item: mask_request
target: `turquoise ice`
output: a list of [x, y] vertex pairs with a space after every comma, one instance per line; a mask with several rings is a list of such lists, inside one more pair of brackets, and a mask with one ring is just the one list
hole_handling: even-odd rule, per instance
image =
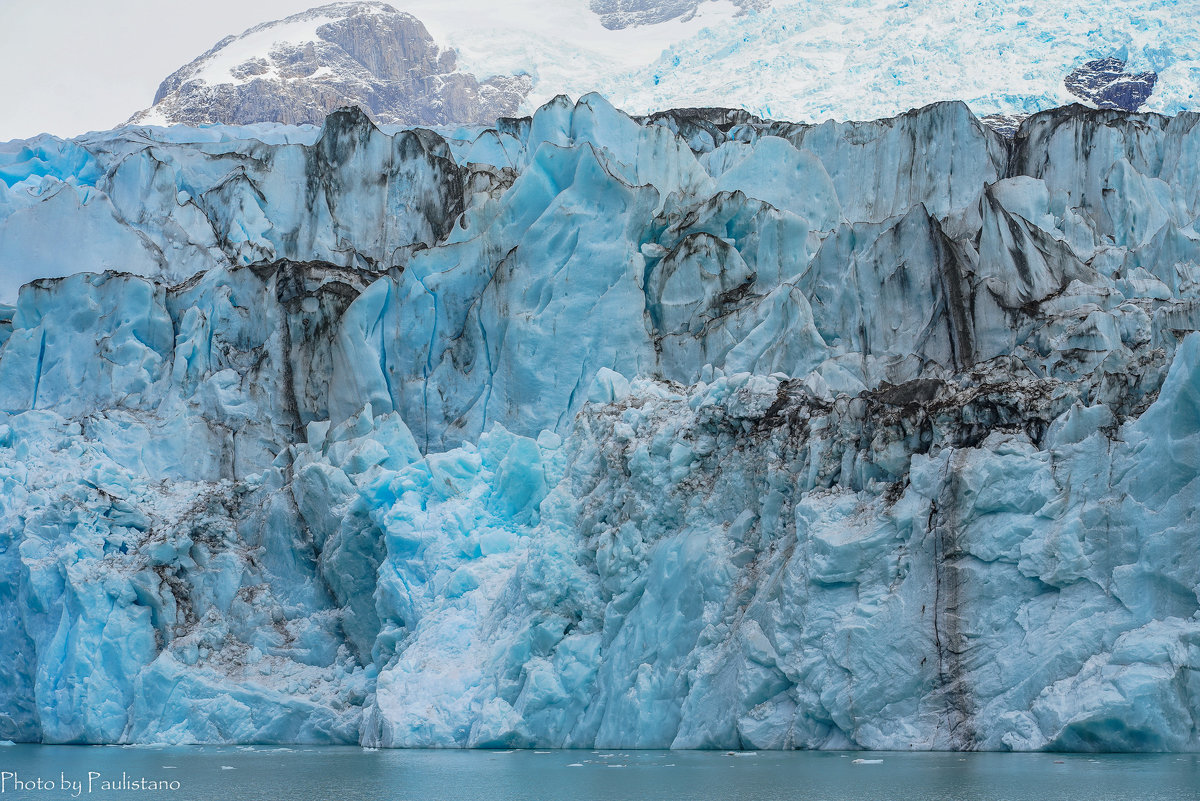
[[1200, 750], [1200, 520], [1200, 235], [1200, 131], [1195, 118], [1064, 109], [1037, 114], [1007, 141], [954, 102], [875, 122], [810, 126], [738, 121], [712, 111], [633, 120], [595, 94], [486, 129], [381, 131], [353, 110], [333, 115], [323, 128], [139, 128], [3, 146], [0, 173], [0, 335], [0, 739], [54, 742], [303, 742], [403, 746]]

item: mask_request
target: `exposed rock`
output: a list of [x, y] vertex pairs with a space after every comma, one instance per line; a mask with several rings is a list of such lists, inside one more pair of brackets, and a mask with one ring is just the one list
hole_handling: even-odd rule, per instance
[[424, 125], [485, 123], [517, 110], [532, 84], [527, 76], [496, 77], [480, 82], [472, 75], [457, 70], [454, 50], [440, 48], [419, 20], [378, 1], [324, 5], [229, 37], [164, 80], [156, 93], [153, 106], [133, 116], [129, 123], [242, 124], [270, 121], [291, 124], [321, 124], [327, 114], [342, 106], [358, 105], [379, 124]]
[[1065, 86], [1070, 93], [1103, 109], [1119, 109], [1127, 111], [1138, 111], [1145, 103], [1153, 91], [1158, 77], [1156, 73], [1149, 72], [1134, 74], [1125, 72], [1126, 61], [1110, 57], [1086, 62], [1069, 73], [1065, 79]]

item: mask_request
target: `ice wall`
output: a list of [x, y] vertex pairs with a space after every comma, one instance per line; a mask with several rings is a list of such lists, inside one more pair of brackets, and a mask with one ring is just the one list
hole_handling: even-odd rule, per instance
[[352, 742], [390, 746], [1183, 750], [1200, 749], [1200, 555], [1196, 514], [1200, 444], [1200, 131], [1194, 114], [1170, 118], [1068, 107], [1032, 116], [1009, 141], [981, 125], [962, 104], [942, 103], [884, 121], [801, 126], [700, 109], [633, 120], [593, 95], [487, 129], [381, 132], [352, 110], [333, 115], [322, 129], [135, 129], [10, 145], [0, 160], [0, 271], [10, 287], [38, 274], [0, 314], [0, 484], [0, 739], [58, 742]]

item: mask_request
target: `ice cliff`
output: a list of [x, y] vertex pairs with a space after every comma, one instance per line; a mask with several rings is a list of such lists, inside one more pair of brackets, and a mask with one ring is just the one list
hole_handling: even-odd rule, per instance
[[0, 316], [0, 739], [53, 742], [354, 742], [380, 746], [1200, 750], [1200, 374], [1200, 118], [1064, 108], [1032, 115], [1010, 141], [984, 126], [960, 103], [942, 103], [878, 122], [790, 125], [708, 108], [630, 119], [594, 94], [483, 128], [381, 132], [357, 111], [334, 113], [322, 128], [121, 129], [68, 142], [47, 137], [0, 147], [0, 264], [9, 293]]

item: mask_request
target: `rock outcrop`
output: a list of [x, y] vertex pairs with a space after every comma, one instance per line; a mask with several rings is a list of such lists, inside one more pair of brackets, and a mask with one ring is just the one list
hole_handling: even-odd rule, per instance
[[266, 122], [320, 125], [328, 114], [342, 106], [357, 105], [380, 124], [403, 125], [480, 124], [517, 111], [533, 83], [527, 76], [498, 76], [482, 81], [457, 69], [455, 51], [439, 47], [419, 19], [380, 2], [349, 2], [320, 6], [227, 38], [162, 81], [151, 107], [131, 117], [129, 123], [216, 124], [244, 124]]
[[1139, 111], [1152, 93], [1158, 77], [1153, 71], [1135, 74], [1125, 71], [1126, 63], [1121, 59], [1111, 57], [1087, 62], [1069, 73], [1065, 80], [1065, 87], [1076, 97], [1094, 104], [1100, 108]]

